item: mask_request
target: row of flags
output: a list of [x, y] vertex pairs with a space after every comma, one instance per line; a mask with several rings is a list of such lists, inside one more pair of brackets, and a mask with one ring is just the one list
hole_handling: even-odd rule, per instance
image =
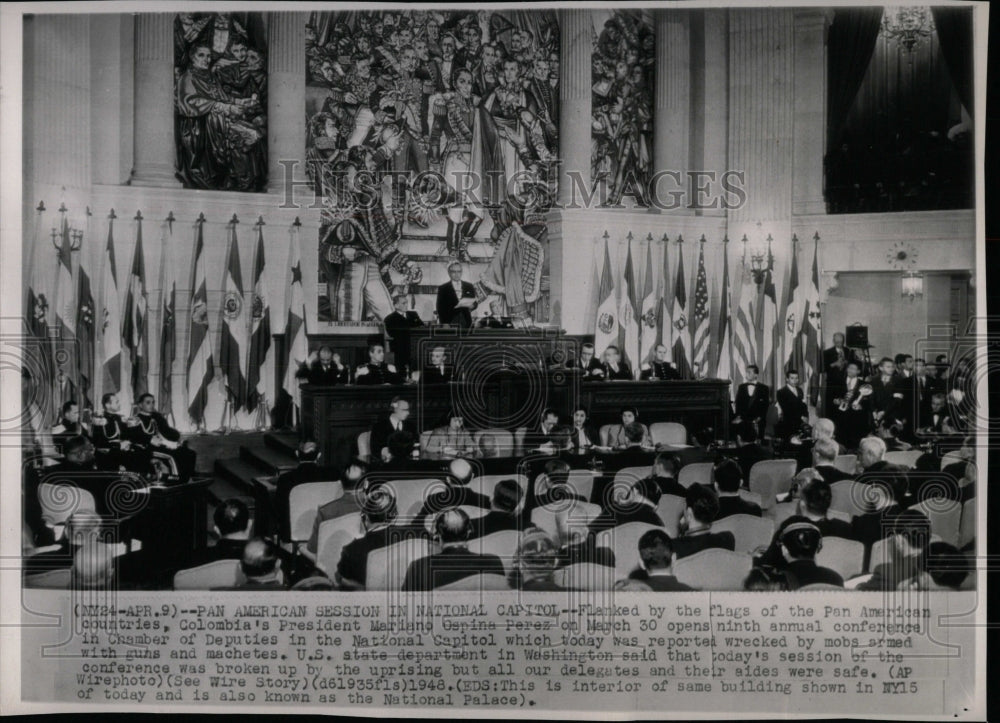
[[[85, 233], [71, 231], [62, 207], [61, 230], [53, 232], [57, 263], [54, 283], [46, 281], [46, 248], [37, 240], [45, 204], [39, 204], [25, 307], [29, 334], [39, 341], [35, 364], [42, 378], [56, 381], [46, 390], [45, 416], [52, 421], [66, 400], [74, 399], [83, 407], [100, 408], [94, 392], [99, 374], [103, 393], [118, 393], [122, 411], [127, 414], [140, 394], [155, 392], [161, 413], [174, 417], [173, 369], [178, 355], [178, 265], [173, 213], [164, 222], [159, 275], [158, 389], [149, 389], [151, 308], [147, 284], [141, 212], [135, 216], [135, 242], [128, 279], [119, 279], [115, 254], [115, 212], [110, 212], [101, 265], [99, 302], [95, 297], [88, 253], [80, 253], [77, 268], [73, 265], [73, 251], [80, 250]], [[218, 375], [221, 380], [230, 414], [243, 410], [264, 419], [274, 403], [275, 350], [272, 343], [271, 309], [265, 287], [266, 267], [263, 218], [257, 221], [250, 287], [245, 292], [238, 248], [236, 216], [229, 224], [217, 363], [210, 330], [204, 232], [204, 215], [196, 222], [189, 311], [189, 344], [185, 367], [186, 407], [183, 411], [195, 429], [205, 429], [210, 390]], [[306, 319], [302, 279], [298, 221], [292, 226], [285, 278], [287, 317], [284, 330], [288, 340], [282, 389], [299, 405], [298, 379], [294, 376], [307, 358]], [[126, 285], [124, 306], [120, 302], [120, 282]], [[49, 288], [55, 299], [46, 298]]]
[[[647, 236], [642, 289], [637, 289], [632, 235], [628, 234], [625, 260], [620, 276], [613, 272], [609, 238], [605, 232], [603, 262], [600, 267], [595, 334], [597, 354], [609, 345], [616, 345], [637, 376], [642, 364], [653, 360], [656, 345], [666, 345], [669, 357], [683, 378], [717, 377], [733, 380], [732, 391], [744, 380], [746, 367], [753, 363], [760, 368], [762, 379], [776, 385], [782, 384], [785, 369], [796, 368], [813, 401], [818, 397], [822, 336], [819, 300], [818, 234], [814, 237], [811, 277], [805, 282], [799, 278], [799, 241], [793, 237], [789, 282], [780, 308], [777, 301], [775, 261], [769, 238], [766, 255], [758, 260], [756, 269], [744, 250], [742, 258], [731, 264], [728, 238], [722, 243], [722, 269], [717, 296], [711, 295], [706, 266], [704, 237], [700, 238], [691, 299], [684, 267], [683, 237], [672, 244], [664, 236], [662, 267], [653, 266], [653, 236]], [[670, 246], [675, 246], [676, 269], [672, 271]]]

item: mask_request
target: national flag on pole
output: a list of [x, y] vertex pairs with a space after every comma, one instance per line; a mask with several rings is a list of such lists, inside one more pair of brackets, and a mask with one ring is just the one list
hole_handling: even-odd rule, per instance
[[737, 306], [733, 311], [732, 336], [732, 343], [734, 374], [734, 387], [745, 379], [746, 366], [757, 363], [757, 340], [756, 313], [758, 288], [746, 263], [745, 250], [744, 257], [737, 271], [740, 281]]
[[619, 308], [620, 325], [619, 335], [621, 351], [624, 359], [635, 372], [639, 364], [640, 332], [636, 284], [631, 249], [632, 234], [629, 232], [626, 261], [624, 269], [623, 285]]
[[222, 319], [220, 361], [224, 383], [233, 414], [238, 411], [245, 405], [247, 392], [246, 378], [244, 374], [246, 352], [248, 348], [247, 332], [248, 332], [247, 320], [243, 313], [245, 304], [235, 220], [230, 226], [230, 240], [226, 273], [223, 285]]
[[60, 339], [67, 341], [75, 338], [76, 319], [77, 315], [75, 290], [73, 282], [72, 261], [72, 247], [67, 214], [63, 211], [62, 216], [55, 291], [57, 299], [56, 308], [56, 321]]
[[[25, 308], [28, 330], [38, 348], [37, 362], [36, 366], [25, 365], [32, 377], [33, 392], [39, 396], [33, 402], [38, 412], [37, 421], [39, 430], [48, 430], [52, 425], [53, 420], [52, 387], [54, 379], [55, 367], [54, 357], [49, 336], [50, 307], [48, 287], [52, 279], [46, 280], [44, 259], [47, 255], [48, 243], [43, 243], [38, 239], [45, 207], [41, 202], [37, 208], [35, 233], [30, 246], [32, 251], [28, 278]], [[23, 403], [27, 405], [29, 400], [23, 399]]]
[[773, 269], [774, 259], [771, 250], [771, 240], [768, 236], [767, 265], [762, 286], [757, 325], [761, 335], [761, 339], [758, 353], [760, 361], [761, 372], [764, 377], [763, 381], [774, 388], [781, 378], [779, 374], [781, 370], [774, 370], [773, 363], [776, 357], [775, 342], [775, 329], [777, 318], [777, 309], [776, 290], [773, 277]]
[[188, 413], [197, 426], [203, 427], [208, 397], [208, 387], [214, 377], [214, 367], [209, 329], [209, 321], [207, 299], [207, 282], [204, 252], [203, 228], [205, 221], [201, 216], [198, 223], [193, 269], [192, 293], [190, 307], [190, 342], [186, 376], [188, 396]]
[[652, 249], [654, 243], [651, 233], [647, 239], [647, 255], [645, 269], [641, 310], [640, 357], [640, 363], [648, 362], [652, 357], [654, 348], [659, 341], [659, 316], [661, 305], [659, 296], [660, 290], [658, 279], [654, 286], [653, 260]]
[[699, 376], [707, 376], [708, 370], [710, 330], [710, 314], [707, 276], [704, 261], [704, 250], [705, 240], [703, 236], [700, 242], [694, 301], [694, 320], [692, 356], [693, 365], [699, 372]]
[[[729, 240], [724, 238], [724, 260], [722, 280], [723, 284], [720, 300], [718, 332], [718, 352], [715, 371], [715, 377], [723, 379], [733, 379], [731, 364], [731, 295], [729, 279], [728, 252]], [[733, 397], [736, 389], [730, 384], [730, 393]]]
[[287, 315], [284, 333], [288, 356], [283, 382], [283, 388], [292, 398], [294, 405], [298, 407], [301, 403], [299, 380], [296, 375], [306, 364], [308, 353], [306, 320], [301, 263], [300, 239], [297, 224], [292, 231], [292, 242], [289, 249], [288, 274], [286, 280], [287, 296], [286, 301]]
[[690, 338], [686, 311], [687, 295], [684, 277], [683, 252], [683, 238], [678, 237], [678, 261], [671, 314], [674, 341], [673, 348], [673, 363], [682, 378], [691, 378], [690, 353]]
[[122, 335], [125, 345], [128, 350], [131, 368], [131, 390], [136, 399], [148, 390], [148, 358], [149, 354], [147, 325], [148, 301], [145, 279], [145, 268], [142, 241], [142, 215], [136, 214], [137, 228], [136, 242], [126, 298], [125, 313], [122, 329]]
[[820, 389], [820, 376], [822, 357], [822, 330], [819, 285], [818, 256], [818, 246], [819, 236], [817, 232], [814, 237], [814, 255], [810, 282], [806, 289], [803, 313], [803, 337], [804, 351], [803, 355], [804, 385], [809, 391], [809, 403], [815, 407], [818, 401]]
[[247, 402], [247, 410], [253, 412], [259, 404], [265, 404], [269, 400], [273, 400], [273, 393], [271, 389], [273, 378], [273, 355], [271, 348], [270, 312], [265, 285], [265, 256], [263, 234], [263, 221], [259, 220], [257, 240], [253, 263], [253, 286], [251, 304], [251, 327], [249, 363], [247, 378], [248, 393]]
[[797, 256], [798, 256], [798, 239], [793, 234], [792, 243], [791, 265], [788, 289], [786, 295], [783, 340], [785, 367], [800, 369], [801, 355], [797, 339], [802, 327], [802, 299], [798, 289], [799, 285]]
[[122, 389], [121, 360], [121, 311], [117, 280], [113, 233], [113, 224], [116, 217], [112, 209], [109, 218], [109, 232], [103, 262], [101, 287], [102, 295], [101, 333], [103, 350], [102, 371], [102, 389], [104, 393], [119, 393]]
[[669, 239], [665, 233], [662, 240], [663, 254], [663, 261], [662, 276], [659, 282], [660, 312], [660, 323], [659, 342], [667, 348], [669, 358], [673, 360], [673, 344], [674, 334], [672, 314], [672, 298], [669, 292], [671, 284], [669, 257]]
[[[93, 408], [94, 397], [93, 392], [95, 365], [95, 302], [91, 285], [91, 268], [90, 255], [82, 245], [83, 241], [81, 236], [80, 260], [77, 281], [76, 335], [78, 344], [78, 365], [81, 397], [78, 401], [85, 408]], [[88, 208], [88, 237], [90, 212]]]
[[615, 296], [615, 287], [609, 248], [608, 235], [605, 231], [604, 238], [605, 244], [603, 265], [598, 296], [598, 307], [596, 315], [595, 344], [595, 353], [599, 359], [607, 346], [618, 343], [619, 329], [619, 322], [618, 311]]
[[161, 287], [160, 320], [161, 328], [159, 350], [159, 406], [161, 413], [168, 417], [173, 416], [172, 395], [172, 376], [177, 347], [176, 322], [176, 289], [177, 269], [172, 232], [174, 218], [172, 212], [166, 220], [166, 233], [161, 246]]

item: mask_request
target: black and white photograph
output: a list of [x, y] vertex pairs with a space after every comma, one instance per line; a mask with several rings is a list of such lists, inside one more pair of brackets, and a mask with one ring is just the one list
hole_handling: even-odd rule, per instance
[[2, 19], [2, 348], [3, 650], [4, 710], [342, 712], [354, 715], [543, 717], [842, 716], [985, 719], [985, 496], [989, 431], [983, 164], [988, 3], [957, 1], [933, 5], [713, 4], [703, 2], [458, 4], [187, 3], [4, 4]]

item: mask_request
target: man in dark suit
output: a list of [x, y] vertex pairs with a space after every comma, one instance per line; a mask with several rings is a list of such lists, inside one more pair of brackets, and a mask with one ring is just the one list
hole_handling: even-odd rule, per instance
[[668, 352], [667, 347], [661, 343], [655, 346], [655, 359], [650, 362], [642, 364], [640, 371], [640, 380], [673, 380], [680, 379], [680, 374], [671, 362], [667, 360]]
[[527, 513], [536, 507], [540, 507], [552, 505], [558, 506], [565, 505], [565, 500], [590, 501], [577, 494], [574, 489], [568, 486], [568, 478], [571, 470], [570, 463], [556, 456], [545, 461], [539, 473], [533, 474], [535, 465], [528, 466], [530, 492]]
[[421, 376], [421, 382], [424, 384], [441, 384], [451, 382], [454, 377], [454, 368], [446, 363], [446, 349], [442, 346], [435, 346], [431, 351], [429, 362], [423, 369]]
[[366, 583], [368, 554], [374, 550], [386, 547], [402, 539], [411, 533], [392, 526], [397, 516], [397, 508], [395, 496], [391, 488], [385, 485], [376, 484], [369, 489], [362, 499], [361, 522], [366, 534], [344, 545], [335, 575], [335, 581], [341, 589], [356, 590], [364, 590]]
[[799, 375], [796, 369], [789, 369], [786, 373], [786, 384], [776, 392], [776, 400], [780, 409], [780, 417], [775, 429], [775, 436], [783, 441], [787, 442], [791, 437], [799, 433], [803, 424], [808, 422], [808, 407], [802, 390], [799, 386]]
[[815, 442], [812, 449], [812, 465], [816, 472], [829, 484], [846, 479], [852, 479], [853, 475], [836, 468], [835, 462], [839, 452], [837, 443], [831, 439], [822, 439]]
[[217, 505], [213, 513], [214, 531], [217, 538], [215, 546], [205, 548], [188, 567], [192, 567], [220, 560], [241, 560], [244, 547], [251, 534], [252, 522], [247, 504], [237, 498], [230, 498]]
[[[471, 283], [462, 280], [462, 266], [460, 262], [454, 261], [448, 265], [449, 281], [439, 286], [437, 291], [436, 308], [440, 324], [452, 324], [464, 329], [469, 329], [472, 325], [471, 311], [478, 305], [475, 288]], [[462, 307], [458, 306], [461, 300], [470, 300], [463, 303]]]
[[844, 391], [844, 381], [846, 377], [846, 367], [848, 363], [855, 359], [854, 351], [844, 345], [845, 339], [844, 334], [838, 332], [833, 335], [833, 347], [823, 351], [823, 368], [826, 375], [826, 387], [824, 412], [829, 415], [834, 405], [833, 400], [842, 396]]
[[758, 381], [759, 368], [755, 364], [751, 364], [745, 369], [746, 381], [738, 386], [735, 401], [733, 422], [734, 428], [739, 435], [746, 438], [750, 427], [754, 428], [756, 438], [763, 434], [765, 419], [770, 401], [770, 391], [768, 387]]
[[843, 587], [843, 578], [836, 571], [816, 565], [815, 558], [822, 546], [823, 535], [818, 527], [807, 518], [802, 516], [792, 516], [783, 522], [777, 537], [779, 541], [781, 553], [784, 559], [783, 571], [789, 589], [794, 590], [813, 584], [823, 584]]
[[359, 366], [355, 373], [355, 383], [361, 385], [400, 384], [405, 381], [403, 374], [398, 371], [396, 365], [384, 363], [385, 353], [384, 344], [380, 341], [373, 341], [369, 342], [368, 351], [369, 361]]
[[916, 358], [914, 362], [914, 372], [910, 379], [910, 387], [908, 398], [910, 403], [906, 413], [911, 421], [911, 429], [915, 430], [919, 427], [924, 425], [927, 413], [930, 409], [932, 396], [938, 389], [935, 381], [928, 375], [926, 365], [923, 358]]
[[524, 493], [520, 486], [515, 479], [503, 479], [498, 482], [494, 488], [489, 512], [484, 516], [472, 521], [472, 538], [481, 537], [497, 532], [523, 529], [524, 523], [517, 510]]
[[398, 295], [393, 299], [394, 311], [386, 316], [383, 321], [386, 334], [391, 338], [390, 349], [393, 353], [396, 367], [404, 374], [412, 370], [410, 355], [410, 330], [424, 326], [416, 310], [408, 310], [409, 300], [408, 295]]
[[151, 452], [138, 446], [138, 423], [123, 419], [121, 415], [118, 395], [114, 393], [105, 393], [102, 397], [103, 415], [93, 417], [93, 442], [96, 449], [96, 461], [99, 468], [110, 470], [116, 470], [123, 466], [126, 470], [142, 474], [151, 473]]
[[278, 529], [281, 540], [290, 540], [289, 504], [289, 494], [294, 487], [304, 483], [334, 479], [333, 471], [320, 465], [320, 453], [318, 445], [312, 440], [301, 441], [296, 450], [296, 456], [298, 464], [295, 468], [282, 473], [276, 478], [273, 506]]
[[303, 554], [313, 559], [318, 553], [318, 537], [319, 529], [323, 522], [332, 519], [361, 511], [360, 499], [363, 493], [359, 486], [360, 481], [368, 471], [368, 465], [360, 460], [352, 460], [345, 468], [340, 478], [344, 496], [322, 505], [318, 508], [312, 531]]
[[287, 589], [281, 569], [277, 547], [271, 542], [260, 537], [250, 538], [245, 544], [240, 562], [240, 568], [245, 578], [243, 582], [231, 587], [216, 588], [220, 590], [239, 591], [281, 591]]
[[854, 539], [854, 533], [851, 524], [845, 520], [828, 517], [832, 496], [830, 485], [826, 480], [816, 476], [815, 471], [806, 479], [799, 482], [798, 495], [798, 514], [802, 515], [807, 518], [818, 527], [824, 537], [836, 537], [848, 539]]
[[673, 542], [665, 530], [652, 529], [645, 532], [640, 538], [637, 545], [642, 567], [629, 575], [630, 579], [644, 581], [653, 591], [672, 592], [690, 591], [694, 589], [679, 582], [673, 574], [672, 567], [674, 548]]
[[153, 455], [165, 455], [174, 459], [181, 482], [187, 482], [194, 473], [196, 462], [196, 453], [181, 442], [179, 431], [171, 427], [164, 416], [155, 410], [155, 397], [149, 393], [144, 393], [138, 397], [138, 407], [136, 417], [138, 424], [134, 431], [134, 441]]
[[715, 488], [718, 495], [719, 511], [716, 517], [717, 520], [732, 515], [743, 514], [762, 517], [762, 511], [759, 505], [742, 499], [739, 495], [739, 491], [742, 481], [742, 472], [738, 464], [733, 460], [722, 460], [714, 469], [713, 474]]
[[735, 550], [735, 538], [732, 532], [713, 533], [710, 528], [719, 511], [718, 498], [714, 490], [704, 485], [694, 484], [686, 490], [686, 508], [681, 520], [682, 534], [674, 540], [674, 550], [678, 559], [691, 555], [705, 549], [716, 548]]
[[923, 437], [947, 434], [955, 434], [956, 432], [949, 414], [946, 395], [940, 392], [934, 392], [930, 398], [930, 407], [926, 412], [919, 431]]
[[390, 405], [391, 413], [379, 418], [373, 426], [371, 431], [370, 444], [372, 458], [376, 460], [381, 459], [382, 451], [387, 445], [389, 435], [396, 431], [403, 431], [408, 432], [416, 438], [417, 430], [414, 424], [410, 419], [410, 402], [400, 397], [394, 397]]
[[467, 459], [458, 458], [451, 461], [448, 466], [448, 474], [441, 489], [427, 496], [414, 522], [415, 527], [423, 528], [426, 517], [433, 516], [444, 510], [461, 506], [478, 507], [484, 509], [490, 509], [491, 505], [490, 499], [483, 495], [476, 492], [468, 486], [474, 475], [474, 468]]
[[677, 481], [677, 477], [679, 469], [677, 460], [675, 456], [666, 452], [659, 452], [653, 460], [651, 478], [655, 481], [661, 491], [661, 495], [671, 495], [681, 497], [686, 497], [686, 488]]
[[651, 478], [645, 478], [634, 482], [628, 493], [619, 499], [610, 499], [605, 503], [603, 512], [589, 525], [592, 533], [634, 522], [640, 522], [663, 527], [664, 523], [656, 510], [661, 494], [658, 484]]
[[596, 379], [602, 379], [604, 376], [604, 370], [600, 361], [596, 358], [594, 345], [588, 342], [581, 345], [579, 357], [575, 357], [566, 362], [567, 368], [580, 372], [583, 376], [582, 381], [590, 381]]
[[888, 357], [884, 357], [880, 360], [878, 373], [873, 375], [869, 382], [872, 388], [871, 401], [873, 412], [873, 418], [876, 424], [881, 422], [886, 426], [902, 423], [905, 419], [905, 385], [895, 373], [895, 361]]
[[874, 567], [871, 578], [856, 588], [860, 590], [883, 591], [892, 591], [922, 575], [926, 569], [926, 551], [930, 542], [930, 522], [924, 513], [914, 510], [906, 510], [893, 518], [889, 523], [886, 536], [890, 538], [888, 553], [885, 560], [872, 560]]
[[476, 554], [469, 550], [468, 544], [472, 531], [470, 519], [464, 511], [456, 508], [439, 512], [434, 521], [433, 541], [437, 551], [428, 556], [410, 563], [402, 587], [402, 591], [418, 591], [435, 589], [473, 575], [484, 574], [505, 575], [505, 570], [499, 557], [492, 554]]
[[330, 347], [325, 345], [320, 347], [315, 358], [311, 353], [306, 367], [297, 374], [300, 378], [304, 378], [311, 384], [330, 386], [349, 383], [350, 377], [350, 371], [348, 366], [342, 363], [339, 354], [335, 354]]
[[856, 360], [850, 360], [848, 364], [843, 386], [839, 396], [834, 398], [828, 414], [839, 433], [839, 439], [849, 451], [855, 449], [862, 438], [869, 434], [872, 424], [871, 395], [862, 396], [861, 391], [866, 383], [860, 376], [861, 364]]
[[621, 359], [620, 351], [617, 346], [611, 345], [606, 348], [603, 357], [602, 367], [604, 372], [604, 379], [609, 381], [624, 380], [634, 380], [633, 374], [630, 365]]

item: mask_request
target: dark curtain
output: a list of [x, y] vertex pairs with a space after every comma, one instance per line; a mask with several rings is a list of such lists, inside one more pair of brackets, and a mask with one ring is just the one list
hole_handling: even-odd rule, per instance
[[970, 116], [973, 116], [974, 93], [973, 88], [973, 19], [972, 8], [946, 7], [931, 7], [939, 43], [954, 85], [961, 101]]
[[883, 12], [881, 7], [855, 7], [836, 10], [829, 32], [828, 41], [828, 94], [827, 149], [833, 149], [842, 131], [852, 104], [861, 85], [875, 48]]

